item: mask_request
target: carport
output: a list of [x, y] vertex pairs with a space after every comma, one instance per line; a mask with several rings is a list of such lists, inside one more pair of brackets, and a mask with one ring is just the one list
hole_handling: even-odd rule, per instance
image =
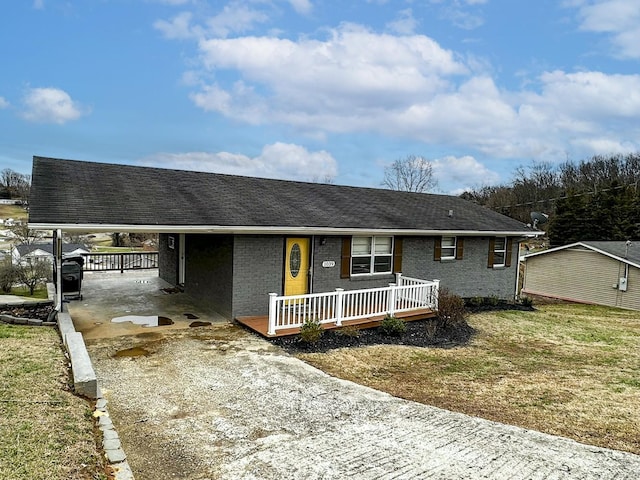
[[[175, 288], [157, 276], [157, 272], [153, 270], [144, 271], [106, 272], [89, 272], [85, 274], [83, 289], [83, 300], [73, 300], [64, 304], [73, 319], [76, 330], [81, 332], [86, 340], [92, 340], [127, 335], [135, 335], [160, 331], [164, 332], [209, 324], [229, 323], [227, 319], [218, 313], [197, 307], [189, 296]], [[155, 327], [136, 324], [129, 320], [114, 323], [113, 319], [149, 317], [155, 317], [168, 320], [171, 324]]]

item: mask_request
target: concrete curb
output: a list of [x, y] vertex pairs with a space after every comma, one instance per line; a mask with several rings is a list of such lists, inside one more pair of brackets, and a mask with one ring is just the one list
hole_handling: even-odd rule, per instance
[[126, 459], [126, 455], [123, 449], [106, 407], [108, 402], [103, 396], [98, 384], [96, 375], [81, 332], [76, 332], [71, 316], [67, 313], [59, 312], [57, 325], [70, 359], [74, 383], [74, 390], [81, 395], [96, 400], [93, 416], [97, 419], [97, 424], [103, 435], [102, 445], [107, 460], [113, 472], [113, 479], [118, 480], [134, 480], [134, 475]]

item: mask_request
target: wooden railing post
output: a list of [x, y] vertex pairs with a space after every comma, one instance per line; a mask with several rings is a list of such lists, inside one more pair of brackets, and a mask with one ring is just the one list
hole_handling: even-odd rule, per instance
[[395, 274], [396, 276], [396, 285], [398, 286], [402, 286], [403, 284], [402, 273], [399, 272]]
[[396, 288], [397, 288], [395, 283], [389, 283], [389, 296], [388, 313], [390, 316], [394, 316], [395, 312], [396, 296]]
[[343, 304], [344, 288], [336, 288], [335, 290], [337, 294], [335, 297], [335, 312], [336, 321], [335, 323], [337, 327], [342, 325], [343, 308]]
[[269, 317], [267, 334], [271, 336], [276, 335], [276, 301], [277, 293], [269, 293]]

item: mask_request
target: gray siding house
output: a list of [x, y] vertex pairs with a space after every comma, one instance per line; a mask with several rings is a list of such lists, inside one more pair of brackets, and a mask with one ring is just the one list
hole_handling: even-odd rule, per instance
[[640, 310], [640, 244], [621, 241], [586, 241], [571, 244], [524, 256], [525, 268], [522, 293], [585, 303]]
[[198, 302], [232, 318], [268, 313], [269, 294], [296, 295], [342, 289], [346, 291], [386, 286], [402, 276], [428, 280], [440, 279], [440, 285], [464, 297], [489, 296], [511, 299], [515, 293], [519, 241], [537, 233], [521, 223], [457, 197], [227, 175], [34, 157], [29, 222], [31, 228], [94, 232], [98, 231], [159, 232], [159, 275], [171, 284], [179, 285]]

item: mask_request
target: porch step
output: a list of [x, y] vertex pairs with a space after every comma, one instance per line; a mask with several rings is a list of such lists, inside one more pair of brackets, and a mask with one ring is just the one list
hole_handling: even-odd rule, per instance
[[[234, 319], [239, 323], [266, 338], [295, 335], [301, 331], [299, 327], [277, 330], [274, 336], [268, 335], [268, 316], [241, 316]], [[322, 324], [322, 327], [327, 330], [334, 329], [339, 329], [346, 326], [356, 327], [362, 329], [373, 328], [379, 326], [381, 321], [385, 318], [385, 314], [361, 319], [344, 321], [341, 328], [332, 323]], [[420, 320], [435, 317], [438, 313], [430, 309], [426, 308], [409, 312], [397, 313], [396, 317], [402, 319], [407, 322]]]

